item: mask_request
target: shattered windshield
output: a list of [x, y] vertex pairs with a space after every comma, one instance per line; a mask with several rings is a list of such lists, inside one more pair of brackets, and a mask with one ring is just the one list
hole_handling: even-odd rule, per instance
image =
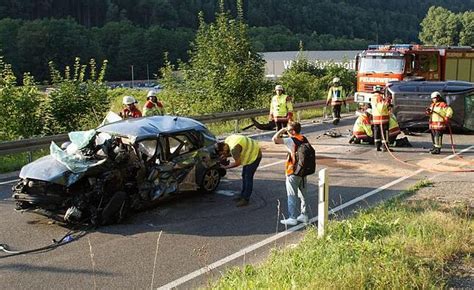
[[69, 133], [69, 137], [71, 141], [70, 144], [66, 144], [65, 148], [60, 148], [56, 143], [52, 142], [50, 146], [50, 153], [53, 158], [68, 168], [71, 172], [76, 173], [84, 172], [89, 168], [103, 163], [107, 160], [104, 158], [98, 158], [97, 152], [95, 150], [98, 146], [104, 144], [107, 140], [112, 139], [110, 135], [106, 133], [97, 134], [96, 130], [90, 130], [88, 131], [78, 131]]
[[396, 58], [392, 57], [390, 58], [383, 56], [367, 56], [361, 58], [360, 69], [359, 67], [359, 72], [366, 73], [402, 73], [404, 66], [404, 62], [403, 58]]

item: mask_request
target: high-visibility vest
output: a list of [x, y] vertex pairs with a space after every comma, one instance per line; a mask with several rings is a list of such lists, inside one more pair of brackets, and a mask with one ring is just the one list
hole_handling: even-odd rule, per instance
[[275, 117], [287, 117], [288, 112], [293, 112], [293, 105], [291, 99], [288, 95], [284, 94], [280, 94], [282, 95], [274, 95], [271, 102], [270, 109], [270, 114], [274, 116]]
[[390, 114], [389, 127], [389, 136], [391, 137], [396, 136], [401, 133], [398, 122], [394, 114]]
[[327, 101], [331, 100], [331, 105], [337, 105], [342, 104], [345, 99], [345, 92], [342, 86], [331, 86], [328, 92]]
[[372, 122], [374, 125], [387, 124], [389, 123], [389, 117], [388, 102], [384, 100], [383, 95], [378, 93], [376, 93], [372, 99], [373, 100], [372, 105], [372, 112], [373, 120]]
[[[295, 147], [292, 153], [288, 153], [288, 156], [285, 165], [285, 169], [286, 175], [290, 175], [293, 174], [294, 170], [294, 166], [295, 160], [296, 159], [295, 154], [291, 154], [294, 153], [296, 153], [296, 145], [295, 143]], [[304, 136], [301, 134], [295, 134], [293, 137], [297, 139], [302, 142], [304, 141]]]
[[241, 165], [245, 166], [252, 163], [256, 160], [259, 155], [260, 151], [260, 146], [259, 148], [258, 142], [248, 137], [240, 135], [232, 135], [228, 137], [224, 141], [229, 147], [231, 152], [238, 145], [240, 145], [242, 149], [240, 156]]
[[429, 124], [429, 128], [435, 130], [445, 130], [446, 128], [446, 118], [451, 118], [453, 114], [453, 112], [452, 108], [448, 106], [445, 102], [437, 102], [431, 104], [430, 108], [432, 112], [431, 112]]
[[373, 133], [371, 125], [371, 121], [369, 117], [365, 114], [359, 116], [354, 124], [353, 129], [353, 135], [358, 138], [362, 139], [373, 136]]
[[145, 116], [149, 116], [160, 115], [160, 116], [164, 115], [164, 111], [163, 106], [161, 102], [155, 103], [149, 100], [145, 103], [145, 104], [143, 108], [143, 115]]

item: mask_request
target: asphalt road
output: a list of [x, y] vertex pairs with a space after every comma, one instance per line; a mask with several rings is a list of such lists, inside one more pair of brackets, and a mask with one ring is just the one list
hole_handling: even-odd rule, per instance
[[[229, 171], [220, 186], [217, 194], [188, 194], [162, 204], [154, 209], [139, 213], [128, 219], [122, 224], [99, 228], [71, 243], [47, 252], [23, 255], [5, 258], [0, 253], [0, 285], [5, 289], [47, 288], [156, 288], [164, 285], [168, 287], [187, 288], [206, 285], [208, 280], [219, 275], [226, 267], [259, 261], [266, 256], [270, 248], [293, 244], [304, 233], [304, 229], [288, 232], [278, 221], [286, 211], [286, 194], [284, 180], [283, 148], [269, 143], [272, 134], [257, 136], [264, 149], [264, 157], [255, 179], [254, 192], [249, 207], [237, 208], [230, 194], [240, 191], [240, 168]], [[340, 207], [334, 216], [342, 218], [360, 207], [366, 207], [396, 194], [422, 179], [442, 176], [446, 180], [456, 179], [473, 180], [474, 173], [450, 172], [446, 171], [473, 169], [472, 163], [474, 158], [473, 135], [454, 135], [457, 152], [464, 150], [464, 159], [456, 157], [445, 159], [451, 154], [447, 144], [441, 155], [433, 156], [427, 152], [431, 144], [427, 133], [409, 136], [414, 148], [396, 148], [394, 156], [406, 163], [396, 160], [387, 153], [375, 152], [373, 146], [349, 145], [347, 134], [352, 125], [354, 118], [345, 118], [337, 128], [343, 136], [336, 139], [322, 134], [335, 126], [329, 123], [307, 123], [302, 130], [315, 146], [317, 153], [317, 170], [328, 167], [330, 180], [330, 209]], [[12, 184], [0, 183], [0, 244], [8, 244], [12, 249], [21, 250], [36, 248], [50, 244], [52, 240], [61, 238], [68, 230], [36, 214], [14, 212], [10, 188]], [[317, 191], [318, 179], [316, 174], [309, 178], [309, 203], [312, 216], [317, 216]], [[234, 259], [227, 258], [220, 267], [206, 271], [206, 266], [234, 254]], [[371, 194], [350, 206], [340, 206], [367, 193]], [[192, 279], [186, 275], [200, 269], [202, 273]], [[262, 241], [262, 247], [240, 251]], [[278, 233], [282, 238], [272, 240]], [[467, 185], [466, 190], [474, 190]]]

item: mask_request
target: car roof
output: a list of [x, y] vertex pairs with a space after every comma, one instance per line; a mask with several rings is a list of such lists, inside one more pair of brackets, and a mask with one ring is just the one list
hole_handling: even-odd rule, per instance
[[461, 81], [399, 81], [395, 82], [390, 82], [389, 86], [389, 90], [394, 94], [401, 93], [413, 93], [417, 94], [424, 93], [431, 93], [437, 91], [448, 93], [461, 93], [468, 92], [474, 90], [474, 84], [469, 82]]
[[127, 137], [134, 140], [134, 142], [157, 136], [164, 133], [172, 133], [192, 130], [203, 131], [208, 131], [208, 129], [201, 123], [195, 120], [189, 118], [176, 116], [153, 116], [149, 117], [132, 118], [108, 124], [97, 128], [98, 132], [108, 133], [112, 135], [126, 136]]

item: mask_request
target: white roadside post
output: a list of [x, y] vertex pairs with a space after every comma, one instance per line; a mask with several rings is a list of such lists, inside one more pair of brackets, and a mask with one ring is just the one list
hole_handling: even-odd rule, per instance
[[318, 211], [318, 237], [322, 238], [325, 234], [326, 225], [328, 220], [328, 204], [329, 188], [329, 184], [327, 172], [327, 168], [326, 168], [319, 171], [319, 188]]

